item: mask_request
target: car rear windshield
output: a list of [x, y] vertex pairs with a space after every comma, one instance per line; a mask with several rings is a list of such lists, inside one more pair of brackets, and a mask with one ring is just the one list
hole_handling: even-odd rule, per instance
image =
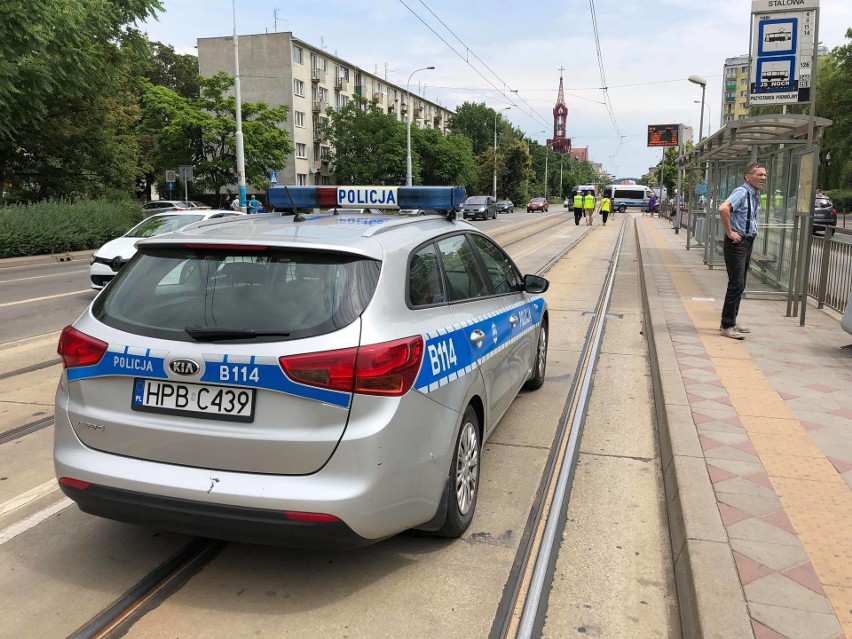
[[831, 207], [832, 203], [829, 199], [825, 198], [817, 198], [815, 202], [816, 206], [819, 207]]
[[257, 341], [281, 341], [325, 334], [349, 325], [363, 312], [375, 292], [381, 262], [348, 254], [305, 252], [286, 250], [253, 251], [224, 249], [152, 248], [142, 249], [93, 303], [92, 312], [98, 320], [117, 329], [139, 335], [182, 341], [250, 339]]
[[488, 199], [484, 196], [472, 196], [466, 199], [465, 204], [471, 205], [472, 204], [485, 204]]
[[205, 216], [198, 214], [177, 214], [179, 215], [149, 218], [138, 225], [127, 233], [126, 237], [146, 238], [176, 231], [177, 230], [192, 223], [203, 220]]

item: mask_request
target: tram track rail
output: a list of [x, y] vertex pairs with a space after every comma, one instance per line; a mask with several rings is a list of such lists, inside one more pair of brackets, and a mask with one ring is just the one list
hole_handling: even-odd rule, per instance
[[[592, 381], [598, 359], [620, 255], [629, 218], [625, 215], [608, 269], [557, 429], [536, 499], [531, 510], [489, 635], [489, 639], [527, 639], [541, 635], [547, 607], [549, 589], [558, 556], [559, 544], [565, 524], [588, 404], [592, 388]], [[540, 272], [545, 272], [569, 251], [570, 247], [558, 257], [553, 258]]]
[[0, 432], [0, 445], [8, 443], [39, 431], [50, 426], [54, 423], [54, 415], [50, 415], [20, 426], [15, 427], [6, 431]]

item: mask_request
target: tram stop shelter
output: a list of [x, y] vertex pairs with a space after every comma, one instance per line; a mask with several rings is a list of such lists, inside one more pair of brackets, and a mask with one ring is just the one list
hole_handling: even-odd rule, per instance
[[[797, 315], [801, 303], [801, 324], [804, 320], [811, 247], [812, 225], [820, 136], [831, 120], [799, 114], [759, 115], [729, 123], [703, 140], [694, 149], [678, 157], [679, 193], [690, 194], [685, 220], [680, 206], [674, 229], [687, 229], [687, 248], [704, 250], [704, 262], [710, 268], [725, 266], [723, 252], [724, 229], [717, 210], [735, 187], [742, 184], [745, 167], [756, 160], [767, 166], [768, 178], [760, 197], [759, 232], [753, 250], [747, 296], [787, 296], [787, 316]], [[700, 207], [694, 194], [695, 184], [689, 184], [688, 177], [696, 174], [696, 168], [704, 173], [708, 190], [704, 204]]]

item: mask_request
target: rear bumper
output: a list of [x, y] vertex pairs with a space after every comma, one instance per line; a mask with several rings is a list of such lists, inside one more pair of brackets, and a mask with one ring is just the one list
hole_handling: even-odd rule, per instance
[[313, 523], [289, 520], [282, 511], [222, 505], [153, 495], [92, 484], [87, 489], [73, 488], [60, 483], [61, 490], [86, 513], [127, 523], [164, 529], [185, 534], [267, 545], [284, 545], [288, 547], [350, 549], [366, 546], [380, 540], [361, 537], [343, 522]]
[[[366, 545], [431, 521], [439, 509], [450, 464], [460, 415], [413, 390], [406, 401], [396, 405], [384, 398], [361, 396], [354, 406], [346, 433], [326, 465], [310, 475], [290, 475], [229, 471], [158, 462], [101, 451], [83, 444], [70, 424], [62, 385], [56, 397], [54, 461], [56, 475], [91, 483], [94, 489], [63, 489], [86, 512], [103, 517], [195, 535], [273, 545], [355, 547]], [[328, 514], [338, 518], [342, 523], [305, 524], [288, 520], [281, 511]]]

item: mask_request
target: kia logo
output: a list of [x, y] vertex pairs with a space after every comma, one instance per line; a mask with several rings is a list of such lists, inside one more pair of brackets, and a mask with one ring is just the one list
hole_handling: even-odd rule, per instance
[[170, 362], [169, 365], [170, 370], [176, 374], [189, 376], [197, 374], [200, 368], [198, 363], [190, 359], [175, 359]]

